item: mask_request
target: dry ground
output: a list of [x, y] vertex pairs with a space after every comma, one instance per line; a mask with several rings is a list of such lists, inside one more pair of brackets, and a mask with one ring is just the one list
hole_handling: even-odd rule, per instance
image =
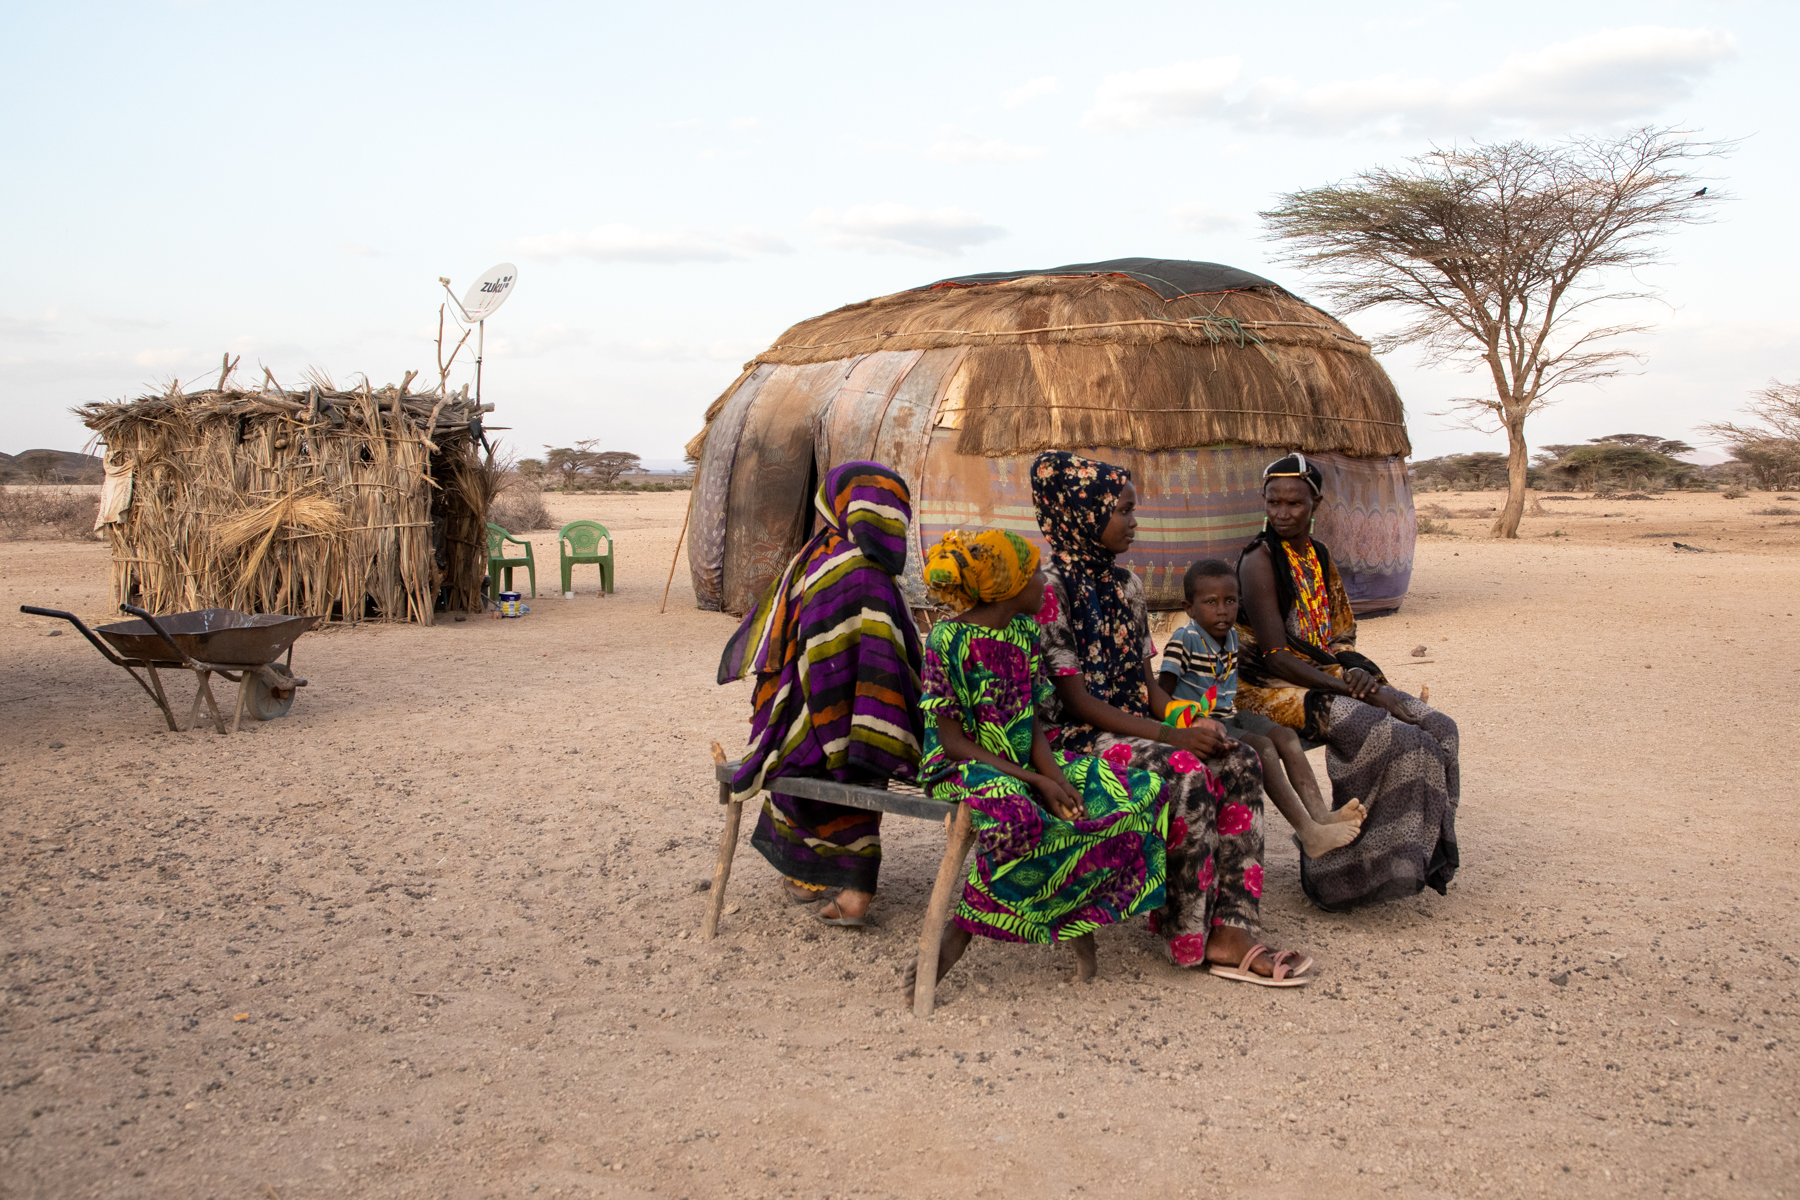
[[[319, 631], [300, 641], [295, 664], [312, 682], [289, 717], [234, 736], [169, 732], [131, 682], [64, 627], [15, 612], [21, 601], [106, 616], [103, 547], [15, 542], [0, 557], [0, 778], [0, 941], [0, 1196], [375, 1196], [1151, 1196], [1790, 1195], [1800, 1189], [1800, 842], [1794, 822], [1800, 627], [1800, 530], [1758, 495], [1546, 502], [1519, 542], [1427, 537], [1404, 612], [1365, 624], [1362, 647], [1411, 690], [1422, 683], [1463, 728], [1462, 872], [1451, 890], [1342, 917], [1311, 911], [1298, 890], [1295, 849], [1272, 835], [1265, 917], [1271, 937], [1319, 959], [1317, 984], [1282, 994], [1175, 971], [1141, 927], [1103, 932], [1101, 983], [1065, 986], [1066, 954], [977, 943], [926, 1023], [900, 1011], [896, 997], [943, 841], [936, 826], [890, 819], [878, 929], [829, 930], [778, 897], [771, 872], [744, 840], [721, 938], [696, 939], [719, 824], [706, 744], [741, 745], [745, 691], [711, 682], [731, 618], [696, 612], [680, 575], [666, 616], [656, 612], [685, 496], [550, 498], [557, 518], [601, 518], [620, 539], [617, 595], [554, 599], [554, 538], [537, 534], [541, 594], [526, 619]], [[1475, 530], [1497, 497], [1437, 495], [1460, 530]]]

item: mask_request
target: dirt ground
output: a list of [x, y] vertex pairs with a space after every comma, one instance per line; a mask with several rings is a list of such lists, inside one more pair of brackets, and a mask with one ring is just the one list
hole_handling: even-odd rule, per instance
[[540, 590], [527, 618], [315, 631], [300, 640], [295, 667], [311, 681], [289, 716], [233, 736], [166, 732], [150, 702], [66, 626], [17, 613], [23, 602], [107, 617], [105, 549], [92, 543], [8, 543], [0, 555], [0, 847], [0, 1197], [1047, 1196], [1771, 1196], [1800, 1190], [1800, 841], [1795, 824], [1800, 638], [1800, 524], [1759, 494], [1544, 501], [1515, 543], [1476, 537], [1498, 496], [1432, 494], [1460, 534], [1424, 537], [1405, 610], [1364, 624], [1361, 646], [1408, 691], [1423, 685], [1463, 729], [1462, 870], [1451, 890], [1344, 916], [1310, 909], [1273, 809], [1264, 913], [1269, 938], [1316, 956], [1316, 985], [1280, 994], [1174, 969], [1141, 924], [1101, 932], [1101, 981], [1070, 986], [1066, 953], [979, 943], [941, 988], [942, 1008], [923, 1023], [899, 1008], [898, 993], [943, 844], [938, 826], [890, 817], [876, 929], [832, 930], [785, 901], [745, 836], [718, 940], [697, 939], [720, 823], [707, 743], [741, 748], [747, 696], [712, 679], [732, 618], [695, 611], [681, 566], [666, 616], [657, 613], [685, 495], [548, 498], [557, 520], [596, 517], [618, 536], [618, 594], [556, 599], [554, 534], [535, 534]]

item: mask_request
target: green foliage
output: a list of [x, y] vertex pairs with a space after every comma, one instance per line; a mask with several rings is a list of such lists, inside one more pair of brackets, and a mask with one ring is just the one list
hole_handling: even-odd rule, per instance
[[[1468, 454], [1450, 455], [1420, 461], [1411, 465], [1410, 471], [1415, 491], [1462, 491], [1505, 490], [1508, 485], [1508, 456], [1493, 452], [1477, 452]], [[1528, 470], [1528, 486], [1536, 486], [1534, 478], [1536, 472]]]

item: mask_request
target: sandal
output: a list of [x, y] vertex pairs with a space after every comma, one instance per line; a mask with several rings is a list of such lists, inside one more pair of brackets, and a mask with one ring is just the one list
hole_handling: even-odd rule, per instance
[[[866, 914], [858, 916], [847, 916], [841, 915], [843, 910], [838, 907], [839, 917], [824, 917], [822, 908], [819, 917], [822, 923], [833, 926], [851, 928], [864, 928], [871, 924], [870, 918]], [[835, 896], [831, 903], [835, 904]]]
[[1265, 977], [1250, 970], [1250, 965], [1259, 955], [1271, 953], [1268, 947], [1257, 943], [1247, 952], [1237, 968], [1221, 963], [1208, 964], [1210, 973], [1225, 978], [1267, 987], [1300, 987], [1312, 982], [1310, 976], [1300, 977], [1313, 966], [1313, 960], [1289, 949], [1272, 954], [1272, 974]]

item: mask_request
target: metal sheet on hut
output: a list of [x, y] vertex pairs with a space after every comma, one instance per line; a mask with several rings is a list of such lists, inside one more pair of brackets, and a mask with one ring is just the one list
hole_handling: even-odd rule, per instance
[[813, 438], [818, 416], [860, 359], [796, 366], [780, 366], [762, 383], [750, 405], [735, 454], [727, 503], [721, 593], [722, 608], [733, 613], [747, 612], [802, 544], [810, 526], [811, 502], [810, 489], [814, 468]]
[[[844, 462], [859, 460], [880, 462], [905, 478], [916, 504], [927, 488], [923, 479], [928, 428], [932, 414], [966, 353], [960, 348], [925, 351], [882, 352], [868, 356], [833, 399], [821, 427], [820, 469], [822, 473]], [[921, 606], [926, 602], [920, 554], [910, 553], [901, 582], [909, 605]], [[876, 389], [870, 381], [892, 380], [884, 392]]]
[[[1211, 557], [1231, 562], [1263, 523], [1260, 471], [1281, 450], [1259, 447], [1215, 447], [1203, 449], [1147, 452], [1114, 448], [1087, 448], [1075, 452], [1130, 469], [1139, 495], [1139, 533], [1132, 551], [1121, 560], [1144, 580], [1150, 607], [1164, 611], [1183, 607], [1182, 577], [1191, 561]], [[1332, 454], [1317, 456], [1326, 476], [1327, 496], [1319, 511], [1318, 537], [1333, 549], [1355, 608], [1361, 613], [1397, 608], [1410, 579], [1414, 519], [1401, 460], [1367, 460]], [[1009, 529], [1049, 550], [1037, 526], [1029, 479], [1030, 455], [983, 458], [957, 454], [955, 430], [935, 430], [926, 458], [927, 490], [917, 509], [916, 534], [919, 553], [950, 529]]]
[[764, 382], [779, 368], [771, 364], [759, 364], [740, 381], [712, 426], [708, 448], [699, 466], [690, 504], [692, 530], [688, 544], [690, 572], [699, 609], [719, 612], [722, 606], [728, 496], [738, 447], [751, 406]]

